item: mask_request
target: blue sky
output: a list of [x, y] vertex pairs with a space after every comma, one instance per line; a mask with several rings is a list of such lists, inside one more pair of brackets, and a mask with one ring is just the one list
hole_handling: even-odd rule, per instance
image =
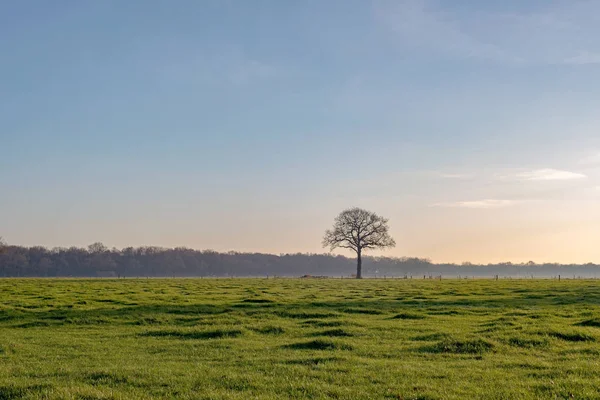
[[53, 246], [86, 245], [97, 240], [116, 247], [145, 244], [268, 252], [320, 251], [320, 238], [341, 208], [362, 206], [388, 216], [398, 247], [384, 254], [430, 257], [437, 261], [553, 260], [564, 261], [600, 261], [600, 248], [592, 239], [600, 224], [600, 3], [593, 1], [448, 1], [438, 0], [359, 1], [343, 0], [290, 2], [274, 1], [38, 1], [0, 2], [0, 234], [12, 243]]

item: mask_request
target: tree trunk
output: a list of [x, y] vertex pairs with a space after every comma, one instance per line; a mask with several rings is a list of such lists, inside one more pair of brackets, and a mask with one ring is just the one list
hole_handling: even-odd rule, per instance
[[356, 278], [358, 279], [362, 279], [362, 263], [361, 252], [360, 248], [357, 252], [357, 271]]

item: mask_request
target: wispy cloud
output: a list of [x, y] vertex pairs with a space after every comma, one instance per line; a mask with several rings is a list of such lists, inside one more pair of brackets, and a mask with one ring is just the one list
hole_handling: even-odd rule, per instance
[[587, 177], [586, 175], [579, 173], [568, 171], [552, 169], [539, 169], [535, 170], [523, 172], [516, 174], [516, 178], [520, 180], [535, 181], [557, 181], [572, 180], [583, 179]]
[[459, 208], [482, 209], [495, 209], [509, 207], [518, 204], [518, 202], [513, 200], [495, 199], [484, 199], [486, 200], [464, 201], [445, 203], [437, 203], [432, 205], [432, 207], [448, 207]]
[[482, 1], [479, 11], [475, 6], [469, 9], [443, 8], [455, 3], [427, 0], [380, 0], [375, 2], [376, 17], [394, 33], [402, 44], [457, 57], [486, 59], [512, 63], [557, 64], [573, 65], [600, 64], [600, 42], [594, 39], [600, 34], [598, 16], [600, 12], [600, 1], [562, 1], [542, 3], [535, 12], [522, 13], [498, 13], [487, 11]]

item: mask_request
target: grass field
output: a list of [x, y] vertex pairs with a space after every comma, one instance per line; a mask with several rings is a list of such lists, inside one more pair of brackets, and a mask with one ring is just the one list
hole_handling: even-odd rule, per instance
[[600, 398], [600, 281], [506, 280], [361, 280], [239, 279], [62, 280], [0, 279], [0, 399], [305, 399], [511, 399]]

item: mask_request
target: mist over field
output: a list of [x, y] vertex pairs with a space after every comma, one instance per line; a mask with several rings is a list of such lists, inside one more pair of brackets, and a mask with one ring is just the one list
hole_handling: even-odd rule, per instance
[[[87, 248], [49, 249], [37, 247], [6, 246], [0, 257], [0, 277], [212, 277], [263, 277], [267, 276], [296, 277], [307, 275], [315, 276], [348, 277], [355, 273], [355, 260], [344, 256], [327, 254], [284, 254], [280, 255], [253, 253], [202, 251], [183, 248], [168, 249], [157, 247], [126, 248], [121, 250], [110, 249], [97, 242]], [[600, 275], [600, 266], [592, 263], [581, 265], [567, 265], [555, 263], [537, 264], [533, 262], [518, 264], [508, 263], [479, 265], [470, 263], [458, 264], [434, 263], [427, 259], [411, 258], [374, 257], [366, 256], [363, 260], [364, 277], [386, 277], [423, 279], [424, 274], [427, 278], [450, 277], [492, 277], [515, 278], [548, 277], [577, 278], [581, 277], [594, 278]]]

